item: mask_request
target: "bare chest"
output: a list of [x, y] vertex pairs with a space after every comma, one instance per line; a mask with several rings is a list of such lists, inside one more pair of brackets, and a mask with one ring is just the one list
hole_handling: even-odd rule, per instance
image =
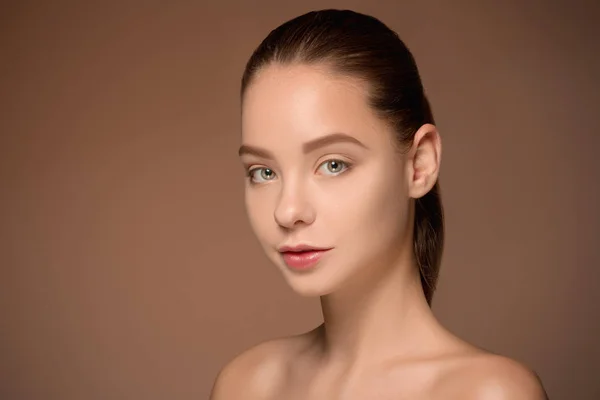
[[448, 400], [448, 397], [441, 397], [436, 393], [435, 378], [431, 373], [427, 374], [417, 371], [388, 371], [377, 373], [357, 373], [345, 375], [300, 373], [290, 378], [283, 384], [279, 386], [279, 390], [273, 395], [272, 399], [278, 399], [303, 400], [307, 399], [316, 400], [362, 400], [366, 399], [375, 400], [434, 400], [438, 398]]

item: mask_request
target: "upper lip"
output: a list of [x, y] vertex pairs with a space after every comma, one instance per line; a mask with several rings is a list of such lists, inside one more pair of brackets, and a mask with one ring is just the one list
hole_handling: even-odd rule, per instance
[[289, 245], [283, 246], [278, 249], [279, 252], [291, 252], [312, 251], [319, 251], [328, 250], [332, 248], [319, 247], [305, 244], [299, 244], [297, 245]]

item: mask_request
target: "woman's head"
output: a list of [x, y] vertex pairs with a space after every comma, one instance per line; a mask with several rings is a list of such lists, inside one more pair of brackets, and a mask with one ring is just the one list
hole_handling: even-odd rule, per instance
[[[240, 154], [249, 174], [246, 190], [246, 204], [251, 224], [266, 253], [281, 269], [289, 283], [298, 291], [307, 294], [327, 294], [352, 278], [368, 274], [371, 269], [413, 259], [419, 271], [426, 298], [430, 302], [436, 284], [443, 245], [443, 217], [437, 182], [441, 149], [439, 139], [414, 59], [398, 36], [377, 19], [350, 11], [326, 10], [304, 14], [273, 30], [255, 51], [247, 64], [242, 81], [242, 146]], [[316, 268], [300, 273], [287, 268], [279, 252], [281, 246], [300, 244], [330, 248]]]

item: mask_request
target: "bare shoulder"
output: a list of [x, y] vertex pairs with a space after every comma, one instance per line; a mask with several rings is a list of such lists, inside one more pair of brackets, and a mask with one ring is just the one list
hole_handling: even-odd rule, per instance
[[510, 358], [489, 353], [480, 353], [463, 358], [453, 367], [447, 371], [443, 380], [444, 391], [448, 390], [462, 399], [493, 400], [548, 400], [540, 379], [535, 372], [523, 364]]
[[283, 380], [285, 360], [288, 347], [284, 339], [275, 339], [258, 344], [236, 356], [223, 367], [215, 379], [210, 400], [223, 400], [245, 398], [268, 398], [276, 389], [277, 382]]
[[226, 364], [219, 372], [214, 382], [210, 398], [211, 400], [248, 399], [264, 399], [273, 397], [280, 387], [285, 381], [290, 361], [297, 350], [306, 341], [305, 334], [284, 338], [279, 338], [259, 343], [239, 354]]

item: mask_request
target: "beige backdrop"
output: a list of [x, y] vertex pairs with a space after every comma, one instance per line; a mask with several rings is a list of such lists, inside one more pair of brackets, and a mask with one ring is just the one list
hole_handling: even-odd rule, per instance
[[341, 1], [261, 2], [256, 5], [241, 1], [208, 2], [16, 2], [1, 5], [0, 201], [0, 399], [205, 399], [218, 369], [235, 354], [258, 341], [311, 328], [321, 319], [317, 300], [297, 298], [263, 256], [250, 231], [243, 208], [242, 171], [236, 156], [239, 136], [238, 95], [240, 77], [247, 58], [268, 31], [287, 19], [316, 8], [351, 8], [379, 17], [399, 33], [415, 54], [444, 139], [442, 186], [447, 216], [447, 248], [434, 311], [449, 328], [479, 346], [517, 358], [539, 372], [552, 399], [598, 399], [600, 253], [597, 242], [600, 227], [599, 112], [598, 1]]

